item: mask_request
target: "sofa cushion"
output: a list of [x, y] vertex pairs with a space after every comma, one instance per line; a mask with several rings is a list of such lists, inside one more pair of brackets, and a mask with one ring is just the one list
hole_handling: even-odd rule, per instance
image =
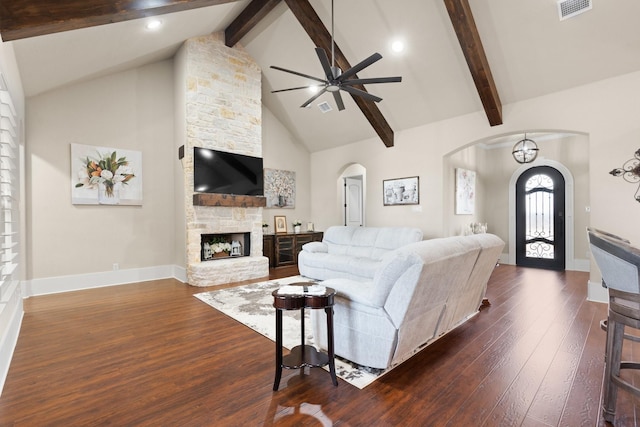
[[369, 258], [378, 261], [387, 253], [407, 244], [417, 242], [422, 240], [422, 232], [420, 229], [407, 227], [365, 227], [343, 226], [334, 226], [328, 228], [323, 237], [323, 242], [327, 244], [329, 253], [337, 255], [345, 255], [363, 258]]
[[371, 258], [379, 260], [389, 252], [408, 244], [422, 241], [423, 234], [421, 230], [415, 228], [405, 227], [395, 227], [391, 228], [380, 228], [376, 236], [376, 238], [371, 255]]
[[329, 274], [324, 278], [333, 277], [358, 278], [371, 280], [381, 262], [365, 258], [359, 258], [333, 254], [329, 253], [314, 253], [313, 256], [304, 256], [304, 268], [311, 268], [320, 269], [332, 272], [335, 274]]

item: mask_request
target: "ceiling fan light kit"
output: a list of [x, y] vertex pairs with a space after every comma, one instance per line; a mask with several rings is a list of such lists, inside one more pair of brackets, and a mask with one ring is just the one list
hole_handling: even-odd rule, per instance
[[369, 84], [401, 82], [402, 77], [391, 77], [369, 78], [361, 79], [356, 76], [357, 73], [383, 58], [379, 53], [375, 53], [344, 72], [335, 65], [334, 40], [334, 31], [333, 24], [334, 20], [333, 5], [333, 0], [332, 0], [331, 9], [332, 28], [331, 35], [331, 53], [332, 57], [330, 63], [326, 50], [316, 46], [315, 50], [324, 72], [326, 78], [320, 78], [280, 67], [272, 66], [270, 68], [307, 78], [321, 83], [321, 85], [314, 84], [305, 86], [277, 90], [273, 90], [272, 93], [282, 92], [303, 89], [309, 89], [314, 86], [320, 88], [314, 95], [301, 105], [302, 109], [306, 107], [326, 92], [332, 93], [339, 111], [346, 109], [340, 93], [341, 90], [349, 93], [353, 96], [358, 96], [366, 100], [375, 102], [379, 102], [383, 99], [369, 93], [365, 90], [353, 86]]

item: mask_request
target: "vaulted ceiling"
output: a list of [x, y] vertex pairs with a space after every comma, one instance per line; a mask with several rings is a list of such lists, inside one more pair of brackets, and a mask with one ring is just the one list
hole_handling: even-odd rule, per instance
[[[313, 81], [269, 68], [272, 64], [322, 78], [323, 72], [314, 49], [318, 45], [330, 51], [331, 0], [169, 0], [149, 1], [69, 0], [16, 0], [0, 2], [0, 34], [4, 42], [13, 43], [26, 95], [31, 96], [80, 81], [171, 57], [186, 38], [226, 30], [227, 44], [240, 43], [263, 69], [263, 102], [303, 145], [312, 152], [375, 136], [391, 147], [396, 131], [482, 110], [489, 126], [498, 126], [510, 118], [503, 105], [640, 70], [640, 32], [635, 21], [640, 12], [638, 0], [595, 1], [592, 10], [563, 21], [559, 19], [556, 0], [521, 2], [503, 0], [334, 0], [336, 62], [343, 70], [378, 51], [384, 58], [357, 74], [360, 78], [402, 75], [402, 83], [366, 85], [367, 91], [383, 98], [380, 103], [364, 102], [343, 96], [346, 109], [339, 112], [330, 93], [324, 94], [307, 108], [299, 108], [312, 94], [304, 90], [271, 94], [272, 90], [307, 85]], [[165, 23], [159, 31], [151, 32], [144, 28], [145, 21], [156, 14]], [[393, 53], [389, 46], [396, 39], [404, 40], [406, 47], [402, 53]], [[324, 114], [316, 105], [325, 100], [334, 110]]]

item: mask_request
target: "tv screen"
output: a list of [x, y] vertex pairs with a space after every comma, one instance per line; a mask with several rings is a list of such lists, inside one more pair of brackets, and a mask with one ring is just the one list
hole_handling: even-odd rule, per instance
[[198, 147], [194, 147], [194, 191], [199, 192], [259, 196], [263, 196], [263, 159], [261, 158], [237, 154]]

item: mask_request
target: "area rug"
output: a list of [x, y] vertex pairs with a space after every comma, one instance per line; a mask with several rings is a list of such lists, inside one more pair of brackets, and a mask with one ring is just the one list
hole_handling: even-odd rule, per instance
[[[297, 282], [310, 282], [310, 280], [301, 276], [294, 276], [286, 278], [262, 282], [230, 288], [195, 294], [196, 298], [270, 339], [275, 341], [275, 311], [272, 292], [282, 286]], [[385, 370], [361, 366], [340, 357], [336, 357], [335, 362], [337, 376], [358, 388], [362, 389], [384, 374]], [[301, 340], [300, 329], [300, 310], [283, 310], [283, 346], [290, 349], [299, 344]], [[311, 331], [310, 311], [308, 308], [305, 312], [305, 337], [307, 344], [313, 345], [313, 337]], [[328, 370], [328, 366], [323, 369]]]

